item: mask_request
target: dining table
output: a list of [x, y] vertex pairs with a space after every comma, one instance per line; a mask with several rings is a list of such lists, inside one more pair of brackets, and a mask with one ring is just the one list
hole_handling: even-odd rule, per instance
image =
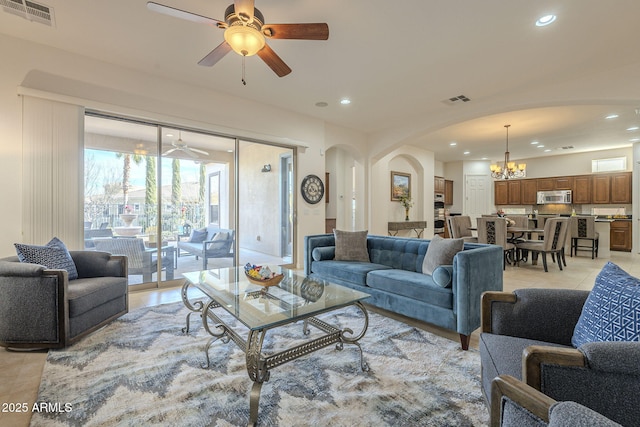
[[[517, 244], [519, 240], [523, 239], [530, 240], [534, 237], [533, 241], [537, 239], [534, 235], [544, 235], [544, 229], [511, 226], [507, 226], [507, 234], [510, 236], [506, 239], [508, 243]], [[518, 265], [520, 261], [527, 262], [528, 256], [527, 252], [518, 253], [516, 250], [516, 259], [508, 258], [507, 263], [514, 265]], [[471, 231], [477, 231], [477, 227], [468, 227], [467, 229]], [[537, 259], [532, 258], [532, 263], [537, 265]]]

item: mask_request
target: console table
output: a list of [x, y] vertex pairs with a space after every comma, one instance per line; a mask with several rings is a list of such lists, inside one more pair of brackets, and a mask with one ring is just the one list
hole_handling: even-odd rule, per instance
[[413, 230], [416, 234], [418, 238], [421, 238], [423, 232], [426, 227], [426, 221], [401, 221], [399, 222], [388, 222], [388, 231], [389, 235], [393, 236], [397, 235], [398, 231], [403, 230]]

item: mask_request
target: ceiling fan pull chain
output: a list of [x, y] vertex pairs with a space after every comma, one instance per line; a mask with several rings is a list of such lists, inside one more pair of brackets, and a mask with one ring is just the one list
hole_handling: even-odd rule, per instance
[[246, 87], [245, 72], [245, 58], [247, 57], [243, 55], [242, 60], [242, 82]]

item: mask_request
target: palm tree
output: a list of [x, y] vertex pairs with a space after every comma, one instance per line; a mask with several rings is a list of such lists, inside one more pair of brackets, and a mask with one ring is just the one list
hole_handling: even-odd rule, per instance
[[138, 165], [142, 162], [143, 158], [140, 154], [120, 153], [116, 153], [116, 158], [123, 158], [123, 177], [122, 182], [123, 200], [124, 206], [128, 205], [128, 195], [130, 188], [130, 186], [129, 179], [130, 181], [131, 163], [132, 158], [136, 165]]
[[147, 225], [150, 225], [155, 222], [152, 217], [156, 211], [157, 197], [156, 156], [147, 156], [146, 159], [145, 193], [145, 214], [147, 221]]

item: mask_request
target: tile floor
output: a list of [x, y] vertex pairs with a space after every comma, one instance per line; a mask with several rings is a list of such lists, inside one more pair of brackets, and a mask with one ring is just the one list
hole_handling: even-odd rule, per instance
[[[15, 427], [28, 426], [30, 421], [30, 410], [26, 412], [6, 411], [11, 403], [26, 403], [29, 409], [35, 401], [47, 352], [12, 352], [0, 348], [0, 426], [10, 426]], [[549, 273], [544, 273], [542, 265], [532, 266], [530, 263], [519, 267], [508, 266], [504, 274], [504, 291], [511, 291], [521, 288], [562, 288], [590, 290], [597, 274], [608, 259], [600, 259], [592, 260], [586, 255], [578, 257], [567, 257], [567, 266], [564, 271], [560, 271], [555, 264], [549, 263]], [[131, 293], [129, 299], [130, 310], [142, 307], [180, 301], [180, 288], [171, 288], [167, 289], [142, 291]], [[640, 255], [613, 251], [610, 259], [635, 277], [640, 277]], [[387, 315], [414, 325], [421, 328], [457, 341], [458, 334], [420, 322], [414, 321], [392, 313], [383, 312]], [[479, 331], [472, 335], [471, 346], [477, 348]]]

